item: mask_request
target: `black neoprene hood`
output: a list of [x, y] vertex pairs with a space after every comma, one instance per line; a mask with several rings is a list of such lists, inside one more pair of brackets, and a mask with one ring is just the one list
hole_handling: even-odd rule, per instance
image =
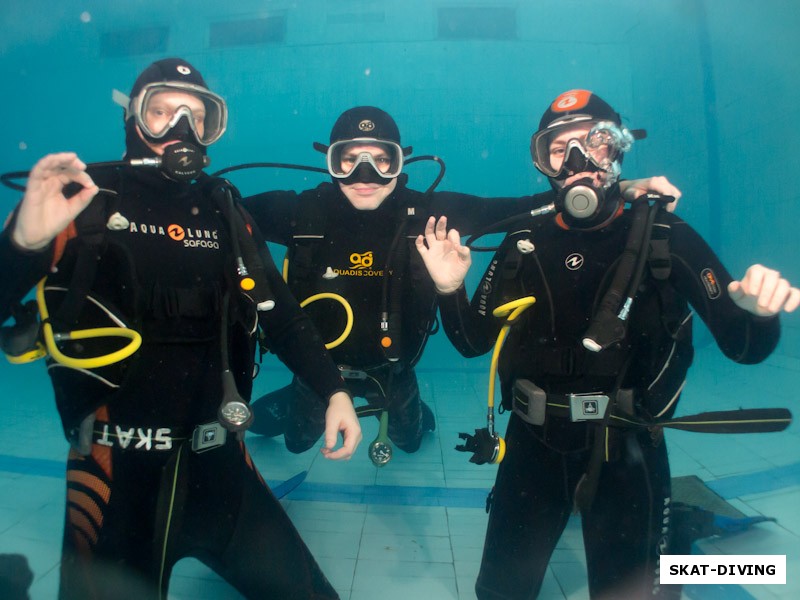
[[386, 112], [376, 107], [368, 106], [360, 106], [348, 110], [341, 114], [333, 126], [330, 136], [330, 143], [360, 138], [371, 138], [390, 141], [400, 144], [400, 132], [393, 118]]
[[151, 83], [162, 82], [179, 82], [197, 85], [209, 89], [200, 72], [185, 60], [178, 58], [167, 58], [155, 62], [148, 66], [138, 77], [134, 83], [129, 96], [133, 98], [138, 95], [144, 86]]

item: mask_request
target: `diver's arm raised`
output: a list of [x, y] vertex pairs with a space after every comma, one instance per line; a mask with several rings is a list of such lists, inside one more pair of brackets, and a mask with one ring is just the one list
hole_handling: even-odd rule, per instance
[[454, 347], [465, 357], [479, 356], [489, 351], [500, 328], [499, 321], [490, 314], [482, 314], [471, 305], [463, 283], [471, 263], [469, 247], [461, 245], [458, 232], [452, 229], [447, 233], [447, 220], [442, 216], [435, 225], [432, 216], [426, 224], [425, 235], [417, 238], [416, 245], [439, 292], [439, 305], [443, 328]]
[[460, 243], [460, 236], [457, 230], [453, 229], [447, 230], [447, 216], [442, 216], [437, 222], [434, 217], [430, 217], [426, 224], [424, 236], [420, 234], [416, 240], [416, 247], [422, 258], [439, 294], [452, 294], [462, 286], [467, 273], [471, 265], [470, 249]]
[[[85, 209], [99, 190], [86, 171], [86, 165], [73, 153], [59, 153], [46, 156], [39, 160], [30, 172], [25, 194], [19, 207], [11, 236], [12, 241], [23, 250], [33, 251], [43, 249]], [[64, 195], [64, 187], [71, 183], [79, 184], [83, 188], [68, 198]]]

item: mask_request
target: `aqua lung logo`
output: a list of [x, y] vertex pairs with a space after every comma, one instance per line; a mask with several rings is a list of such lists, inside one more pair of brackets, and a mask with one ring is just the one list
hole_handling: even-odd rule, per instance
[[128, 229], [128, 232], [146, 236], [156, 236], [167, 237], [182, 244], [184, 248], [201, 248], [218, 250], [220, 248], [218, 238], [218, 230], [187, 228], [175, 223], [166, 226], [141, 223], [131, 222]]
[[577, 253], [573, 253], [568, 256], [565, 261], [565, 266], [570, 270], [574, 271], [579, 269], [583, 266], [584, 262], [584, 258], [581, 254]]
[[181, 74], [185, 76], [190, 74], [191, 70], [188, 66], [184, 65], [180, 65], [176, 67], [176, 70]]
[[570, 94], [564, 96], [557, 101], [556, 107], [561, 110], [567, 110], [577, 104], [577, 99], [574, 94]]
[[491, 263], [479, 288], [480, 294], [478, 298], [478, 313], [482, 316], [486, 316], [489, 311], [489, 298], [493, 289], [493, 282], [498, 266], [498, 262], [495, 258]]
[[592, 93], [586, 90], [572, 90], [559, 95], [550, 107], [555, 112], [569, 112], [575, 110], [581, 109], [587, 106], [591, 99]]
[[661, 534], [657, 544], [656, 554], [657, 558], [653, 576], [652, 595], [655, 596], [660, 592], [660, 578], [661, 556], [669, 553], [670, 549], [669, 546], [671, 511], [671, 498], [666, 496], [663, 500], [661, 530]]
[[182, 241], [185, 237], [185, 231], [180, 225], [172, 224], [168, 226], [167, 230], [169, 237], [177, 241]]
[[365, 132], [370, 132], [374, 130], [375, 126], [374, 122], [368, 119], [366, 119], [359, 122], [358, 127], [360, 131]]

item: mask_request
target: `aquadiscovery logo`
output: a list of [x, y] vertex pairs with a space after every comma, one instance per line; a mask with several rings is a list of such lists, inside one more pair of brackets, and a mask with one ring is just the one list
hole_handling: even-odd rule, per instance
[[349, 268], [342, 269], [334, 267], [333, 272], [337, 275], [364, 277], [382, 277], [384, 272], [382, 269], [378, 270], [373, 270], [374, 259], [374, 255], [372, 251], [368, 251], [361, 253], [352, 252], [349, 258], [350, 264]]
[[220, 248], [219, 241], [219, 232], [215, 229], [202, 229], [185, 227], [177, 223], [173, 223], [166, 226], [160, 225], [131, 222], [128, 229], [130, 233], [142, 235], [149, 235], [167, 237], [182, 244], [184, 248], [201, 248], [218, 250]]

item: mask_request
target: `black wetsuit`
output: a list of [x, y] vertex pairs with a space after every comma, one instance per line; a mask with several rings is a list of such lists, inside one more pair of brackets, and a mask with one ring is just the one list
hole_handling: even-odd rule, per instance
[[[299, 302], [321, 292], [337, 293], [350, 302], [354, 315], [353, 329], [345, 341], [330, 351], [346, 377], [352, 395], [366, 398], [372, 406], [389, 408], [389, 437], [399, 448], [412, 453], [419, 448], [423, 432], [434, 428], [432, 411], [421, 401], [414, 368], [429, 334], [435, 314], [435, 291], [413, 244], [417, 235], [423, 232], [428, 215], [448, 215], [449, 224], [466, 234], [506, 217], [541, 205], [540, 196], [489, 199], [449, 192], [426, 195], [405, 187], [406, 176], [399, 176], [397, 188], [376, 210], [356, 210], [335, 183], [326, 183], [306, 192], [270, 192], [247, 198], [243, 202], [268, 240], [288, 247], [288, 283]], [[304, 452], [316, 442], [324, 430], [324, 405], [297, 377], [289, 386], [271, 393], [254, 402], [255, 421], [251, 431], [273, 436], [284, 432], [287, 448], [294, 452]], [[383, 278], [392, 242], [404, 222], [390, 267], [389, 298], [396, 297], [400, 333], [398, 361], [390, 361], [381, 345], [380, 320]], [[325, 300], [309, 304], [305, 309], [328, 342], [337, 339], [345, 329], [345, 310], [334, 301]]]
[[[504, 322], [490, 311], [508, 301], [531, 295], [537, 300], [510, 330], [498, 361], [504, 408], [512, 409], [514, 381], [531, 381], [547, 393], [548, 408], [543, 425], [533, 425], [512, 411], [506, 435], [507, 452], [498, 469], [482, 563], [475, 591], [480, 599], [532, 599], [538, 595], [550, 557], [572, 512], [576, 485], [587, 471], [596, 435], [603, 435], [602, 421], [573, 422], [568, 415], [568, 394], [612, 393], [614, 389], [633, 390], [633, 412], [642, 419], [663, 419], [672, 416], [692, 358], [690, 305], [708, 326], [725, 355], [741, 364], [762, 361], [774, 348], [780, 335], [778, 318], [760, 318], [735, 306], [726, 293], [731, 277], [699, 235], [681, 219], [663, 212], [656, 225], [661, 234], [668, 232], [672, 268], [663, 283], [657, 285], [648, 266], [631, 312], [628, 336], [621, 342], [597, 354], [587, 352], [580, 343], [624, 248], [631, 223], [631, 210], [598, 232], [564, 230], [551, 216], [528, 221], [509, 234], [493, 259], [470, 304], [463, 289], [439, 299], [442, 321], [449, 338], [464, 356], [476, 356], [490, 351]], [[680, 596], [675, 586], [659, 587], [658, 556], [670, 550], [670, 475], [664, 438], [645, 429], [625, 429], [611, 425], [593, 503], [581, 511], [591, 597], [640, 598]]]
[[[79, 225], [94, 210], [110, 213], [118, 210], [128, 221], [121, 230], [105, 231], [106, 214], [100, 222], [99, 244], [88, 255], [97, 272], [86, 278], [92, 294], [142, 333], [142, 348], [123, 363], [83, 373], [49, 363], [56, 399], [67, 437], [76, 443], [82, 422], [94, 442], [84, 447], [85, 455], [72, 448], [67, 464], [67, 500], [60, 598], [165, 598], [171, 570], [177, 561], [190, 555], [204, 562], [249, 598], [337, 598], [335, 593], [280, 505], [260, 476], [242, 441], [230, 433], [223, 444], [200, 452], [192, 451], [192, 437], [198, 426], [215, 422], [222, 394], [222, 322], [227, 324], [229, 362], [240, 394], [249, 399], [254, 371], [254, 304], [231, 288], [234, 265], [228, 224], [200, 184], [171, 183], [157, 174], [126, 170], [118, 174], [91, 173], [101, 188], [117, 191], [119, 196], [102, 192], [78, 219], [80, 236], [69, 241], [56, 271], [48, 277], [48, 286], [77, 286], [73, 273], [88, 273], [80, 248], [92, 238], [92, 226]], [[274, 310], [260, 314], [261, 324], [271, 348], [323, 398], [345, 386], [320, 337], [297, 304], [265, 252], [265, 270], [275, 301]], [[13, 303], [50, 270], [54, 245], [41, 252], [24, 252], [12, 245], [8, 227], [0, 238], [0, 319], [5, 320]], [[87, 301], [73, 323], [57, 323], [56, 331], [107, 324]], [[90, 341], [67, 348], [73, 354], [109, 351], [107, 345]], [[52, 294], [50, 310], [55, 322], [59, 319], [59, 295]], [[223, 297], [230, 292], [229, 314], [222, 315]]]

